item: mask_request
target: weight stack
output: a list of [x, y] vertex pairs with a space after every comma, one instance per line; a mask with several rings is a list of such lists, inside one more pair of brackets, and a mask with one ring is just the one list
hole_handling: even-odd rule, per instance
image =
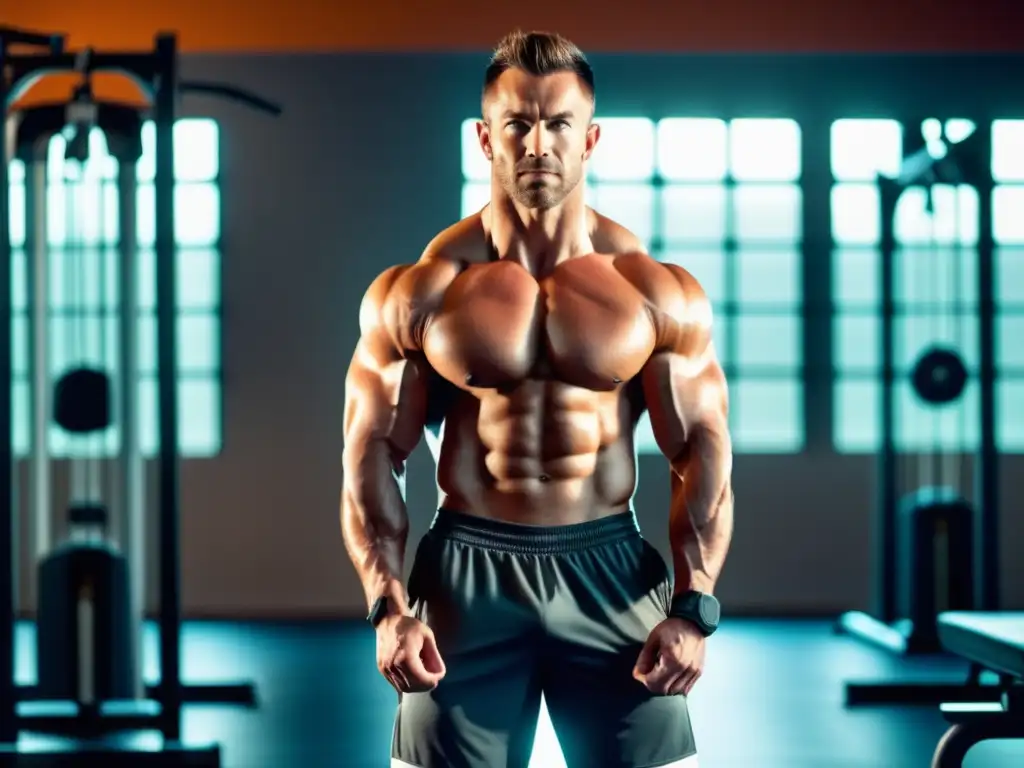
[[91, 704], [107, 700], [127, 700], [135, 698], [136, 661], [133, 656], [131, 609], [127, 568], [124, 557], [105, 541], [63, 543], [40, 562], [37, 632], [38, 697]]
[[900, 616], [912, 622], [913, 634], [908, 640], [908, 651], [912, 653], [938, 653], [941, 649], [937, 632], [936, 618], [940, 612], [972, 610], [974, 602], [973, 555], [974, 509], [954, 488], [923, 487], [903, 497], [899, 508], [900, 522], [898, 541], [898, 558], [900, 579], [899, 602]]

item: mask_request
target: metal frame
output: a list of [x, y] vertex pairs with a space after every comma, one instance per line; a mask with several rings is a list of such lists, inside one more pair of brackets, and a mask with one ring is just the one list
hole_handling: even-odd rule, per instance
[[[161, 436], [157, 461], [159, 477], [158, 532], [161, 553], [159, 571], [160, 682], [146, 691], [151, 699], [88, 710], [79, 707], [72, 715], [58, 714], [34, 699], [33, 689], [14, 684], [14, 611], [16, 603], [15, 511], [13, 466], [11, 380], [11, 246], [9, 224], [8, 142], [5, 130], [0, 161], [0, 447], [0, 551], [5, 552], [11, 566], [0, 568], [0, 763], [5, 764], [5, 755], [18, 754], [18, 765], [32, 765], [37, 758], [52, 766], [56, 755], [34, 750], [30, 755], [16, 752], [19, 731], [30, 730], [73, 736], [99, 736], [116, 730], [157, 729], [164, 735], [165, 752], [132, 753], [129, 759], [132, 766], [151, 759], [163, 765], [173, 752], [176, 765], [219, 765], [219, 746], [191, 750], [180, 745], [182, 705], [188, 702], [256, 705], [253, 683], [185, 685], [181, 678], [181, 612], [180, 579], [178, 402], [177, 398], [176, 247], [174, 236], [174, 158], [173, 133], [178, 95], [187, 90], [229, 98], [273, 115], [281, 114], [280, 107], [232, 86], [210, 83], [186, 83], [179, 81], [177, 41], [173, 34], [158, 34], [151, 52], [66, 52], [63, 37], [0, 27], [0, 100], [5, 116], [10, 105], [38, 78], [50, 73], [76, 71], [85, 57], [90, 72], [115, 71], [128, 76], [149, 96], [156, 137], [155, 209], [156, 303], [159, 427]], [[107, 764], [125, 750], [93, 746], [89, 749], [102, 749]], [[18, 45], [45, 49], [35, 53], [12, 53], [10, 47]]]
[[[933, 632], [921, 632], [897, 615], [897, 508], [900, 500], [897, 484], [897, 455], [893, 426], [895, 419], [894, 387], [895, 241], [894, 222], [897, 203], [906, 187], [936, 184], [931, 173], [944, 164], [963, 162], [972, 169], [990, 167], [991, 133], [979, 129], [960, 145], [952, 145], [943, 161], [930, 161], [919, 153], [905, 159], [900, 179], [879, 179], [881, 202], [881, 365], [882, 371], [881, 446], [877, 456], [876, 532], [878, 551], [876, 556], [875, 615], [854, 611], [840, 617], [836, 630], [898, 655], [936, 654], [943, 653]], [[978, 284], [980, 441], [975, 464], [975, 537], [974, 568], [975, 610], [994, 611], [999, 603], [998, 523], [998, 452], [995, 440], [995, 389], [994, 328], [995, 318], [994, 243], [992, 234], [991, 199], [994, 184], [990, 173], [981, 173], [971, 181], [979, 196]], [[993, 701], [999, 697], [998, 687], [979, 684], [979, 670], [972, 669], [965, 683], [851, 682], [846, 685], [846, 705], [937, 704], [944, 702]]]

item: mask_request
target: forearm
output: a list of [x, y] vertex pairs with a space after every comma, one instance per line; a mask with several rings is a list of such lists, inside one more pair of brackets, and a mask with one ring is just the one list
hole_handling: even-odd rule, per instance
[[731, 480], [732, 456], [728, 432], [722, 430], [702, 430], [693, 438], [684, 462], [677, 462], [673, 466], [670, 519], [670, 544], [672, 550], [676, 594], [691, 590], [712, 593], [722, 571], [731, 541], [733, 528], [733, 496]]
[[379, 596], [386, 595], [393, 600], [397, 609], [404, 613], [407, 609], [407, 600], [402, 582], [403, 568], [409, 525], [400, 477], [400, 469], [396, 467], [386, 446], [370, 443], [346, 450], [341, 511], [341, 526], [345, 546], [363, 587], [368, 608]]

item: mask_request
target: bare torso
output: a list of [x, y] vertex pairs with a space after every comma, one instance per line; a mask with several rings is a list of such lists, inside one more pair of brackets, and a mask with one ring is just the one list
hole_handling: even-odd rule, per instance
[[483, 222], [478, 215], [462, 222], [441, 236], [443, 257], [431, 275], [414, 266], [402, 277], [416, 283], [398, 292], [401, 297], [416, 294], [407, 316], [421, 374], [430, 379], [428, 429], [440, 433], [433, 443], [442, 505], [468, 513], [526, 524], [557, 525], [594, 519], [627, 509], [636, 484], [633, 432], [644, 407], [638, 376], [655, 348], [657, 335], [645, 287], [658, 280], [664, 267], [637, 250], [637, 242], [613, 222], [595, 216], [591, 235], [597, 253], [566, 260], [545, 275], [534, 275], [515, 261], [494, 259]]

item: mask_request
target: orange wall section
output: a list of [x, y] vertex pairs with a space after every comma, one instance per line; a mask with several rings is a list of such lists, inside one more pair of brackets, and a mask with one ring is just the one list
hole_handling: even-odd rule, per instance
[[[635, 0], [603, 4], [598, 0], [525, 0], [509, 3], [463, 0], [135, 0], [0, 0], [0, 23], [39, 31], [68, 33], [70, 47], [94, 46], [100, 49], [149, 49], [158, 30], [176, 31], [183, 52], [246, 53], [329, 52], [486, 52], [505, 33], [513, 28], [558, 30], [590, 52], [723, 52], [727, 53], [1020, 51], [1020, 29], [1024, 27], [1024, 3], [1017, 0]], [[19, 104], [66, 98], [75, 80], [64, 76], [50, 76], [38, 83]], [[96, 92], [101, 97], [140, 102], [138, 90], [123, 78], [109, 75], [96, 77]]]
[[505, 3], [463, 0], [174, 0], [0, 0], [0, 20], [5, 24], [70, 33], [73, 46], [149, 46], [157, 29], [179, 31], [183, 49], [190, 52], [457, 51], [488, 50], [503, 33], [515, 27], [558, 30], [589, 51], [844, 52], [965, 51], [1020, 50], [1024, 5], [1017, 0], [637, 0], [603, 3], [598, 0], [526, 0]]

